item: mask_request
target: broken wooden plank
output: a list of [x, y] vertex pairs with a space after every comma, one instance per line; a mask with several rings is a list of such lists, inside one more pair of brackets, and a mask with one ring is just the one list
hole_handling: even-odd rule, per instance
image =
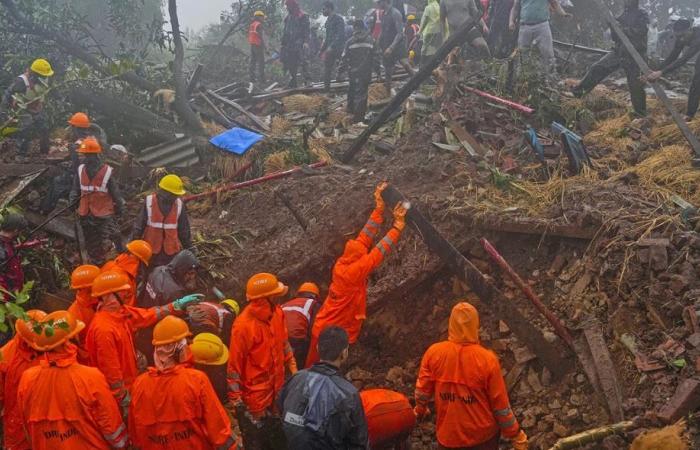
[[361, 151], [371, 135], [375, 133], [419, 86], [432, 75], [432, 73], [442, 62], [453, 49], [460, 46], [465, 43], [472, 28], [481, 20], [477, 17], [469, 21], [461, 28], [453, 33], [450, 33], [450, 36], [436, 52], [434, 55], [422, 64], [420, 69], [397, 93], [391, 100], [387, 106], [375, 117], [369, 125], [351, 145], [341, 157], [340, 162], [347, 164]]
[[602, 329], [599, 324], [593, 324], [584, 329], [584, 335], [592, 356], [593, 363], [596, 369], [598, 380], [608, 406], [609, 413], [615, 421], [620, 421], [624, 420], [624, 416], [622, 392], [618, 381], [614, 363], [608, 350], [608, 346], [604, 338]]
[[500, 232], [535, 235], [575, 239], [590, 240], [594, 239], [597, 234], [599, 229], [596, 227], [582, 227], [575, 225], [550, 224], [545, 222], [525, 221], [517, 219], [505, 219], [501, 217], [491, 217], [486, 216], [472, 219], [472, 226], [480, 229]]
[[[439, 233], [435, 228], [420, 212], [414, 204], [407, 213], [407, 219], [418, 231], [421, 237], [428, 247], [439, 256], [450, 270], [471, 288], [483, 303], [492, 310], [496, 317], [504, 321], [513, 332], [520, 342], [526, 345], [542, 362], [550, 371], [554, 378], [559, 378], [572, 369], [571, 354], [558, 342], [551, 343], [547, 341], [537, 327], [505, 298], [504, 294], [500, 291], [456, 248]], [[407, 199], [395, 188], [389, 185], [382, 194], [383, 198], [388, 205], [394, 205]]]
[[461, 126], [454, 120], [450, 120], [447, 124], [450, 130], [469, 154], [473, 157], [477, 157], [481, 156], [485, 153], [478, 142]]
[[12, 163], [8, 164], [2, 163], [4, 164], [0, 164], [0, 177], [9, 176], [25, 176], [45, 169], [49, 167], [49, 165], [43, 164], [16, 164]]
[[664, 422], [670, 424], [675, 422], [690, 413], [700, 408], [700, 380], [692, 378], [684, 380], [680, 383], [671, 399], [661, 409], [657, 415]]
[[270, 131], [270, 127], [261, 119], [256, 115], [250, 112], [234, 101], [221, 96], [210, 90], [207, 90], [207, 94], [227, 105], [232, 107], [250, 119], [254, 124], [260, 128], [265, 131]]
[[[657, 82], [650, 82], [651, 85], [657, 97], [671, 116], [687, 141], [695, 154], [696, 158], [700, 158], [700, 142], [681, 116], [676, 110], [667, 96], [663, 87]], [[643, 74], [648, 74], [650, 69], [646, 62], [639, 53], [626, 35], [608, 7], [599, 0], [592, 0], [595, 5], [601, 10], [606, 20], [615, 34], [616, 34]]]
[[[71, 240], [75, 240], [76, 238], [74, 226], [74, 222], [68, 219], [61, 217], [57, 217], [44, 225], [43, 229], [50, 232]], [[31, 224], [39, 226], [46, 221], [47, 217], [30, 211], [23, 211], [23, 214]]]
[[198, 83], [204, 68], [204, 64], [199, 63], [193, 72], [187, 84], [186, 92], [188, 99], [192, 94], [194, 90]]
[[0, 198], [0, 210], [6, 207], [22, 192], [35, 180], [47, 170], [47, 167], [38, 171], [21, 177], [16, 179], [1, 189]]

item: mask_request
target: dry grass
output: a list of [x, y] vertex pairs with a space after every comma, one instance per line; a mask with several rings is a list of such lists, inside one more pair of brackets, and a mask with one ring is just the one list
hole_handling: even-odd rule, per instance
[[271, 123], [271, 127], [270, 136], [275, 137], [281, 137], [285, 135], [290, 131], [292, 127], [292, 123], [286, 119], [280, 116], [273, 116]]
[[389, 93], [383, 83], [374, 83], [370, 85], [368, 92], [368, 101], [369, 105], [373, 105], [384, 102], [386, 100], [390, 97]]
[[665, 197], [675, 194], [696, 205], [700, 205], [700, 171], [691, 166], [691, 154], [687, 146], [680, 145], [673, 145], [662, 148], [650, 157], [628, 170], [635, 173], [640, 177], [640, 184], [647, 188], [658, 192]]
[[202, 125], [206, 132], [208, 136], [212, 137], [220, 134], [226, 131], [226, 130], [227, 129], [222, 126], [212, 122], [206, 121], [202, 121]]
[[627, 130], [632, 120], [626, 115], [612, 118], [599, 122], [593, 131], [587, 134], [584, 138], [584, 143], [588, 146], [592, 146], [600, 148], [608, 148], [612, 150], [617, 150], [631, 147], [634, 141], [628, 135]]
[[285, 112], [315, 113], [320, 109], [326, 106], [328, 102], [328, 98], [316, 95], [312, 96], [300, 94], [288, 96], [282, 99]]
[[[684, 138], [679, 128], [674, 123], [670, 123], [667, 125], [661, 126], [653, 130], [651, 137], [653, 141], [661, 145], [670, 145], [684, 143]], [[689, 123], [689, 126], [695, 135], [700, 135], [700, 117], [699, 117]]]
[[659, 429], [647, 431], [635, 438], [630, 447], [630, 450], [688, 450], [689, 448], [685, 420], [681, 420], [675, 424]]

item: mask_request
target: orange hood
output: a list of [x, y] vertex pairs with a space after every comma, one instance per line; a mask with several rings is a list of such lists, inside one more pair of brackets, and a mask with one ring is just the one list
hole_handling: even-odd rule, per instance
[[350, 264], [358, 260], [363, 256], [365, 256], [368, 252], [367, 248], [358, 240], [352, 239], [347, 241], [344, 251], [342, 255], [338, 260], [338, 263], [343, 264]]
[[461, 344], [470, 344], [479, 343], [479, 317], [478, 312], [474, 306], [466, 302], [460, 302], [453, 307], [449, 320], [448, 333], [448, 341]]

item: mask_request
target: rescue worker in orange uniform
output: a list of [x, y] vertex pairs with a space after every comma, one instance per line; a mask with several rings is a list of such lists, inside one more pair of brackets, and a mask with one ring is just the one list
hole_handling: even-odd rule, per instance
[[31, 327], [31, 321], [40, 321], [46, 316], [45, 312], [38, 310], [27, 311], [28, 321], [18, 319], [15, 323], [15, 329], [16, 333], [12, 340], [1, 348], [2, 360], [0, 364], [0, 375], [2, 379], [2, 393], [3, 435], [3, 449], [10, 450], [27, 450], [31, 448], [25, 434], [19, 408], [17, 402], [17, 392], [22, 374], [28, 369], [39, 364], [38, 354], [31, 346], [32, 339], [36, 336]]
[[158, 450], [166, 448], [170, 450], [226, 450], [236, 448], [236, 441], [231, 432], [231, 423], [225, 410], [219, 401], [209, 380], [203, 372], [186, 366], [191, 359], [191, 355], [187, 340], [191, 334], [185, 320], [169, 315], [155, 325], [153, 336], [155, 367], [151, 367], [137, 378], [132, 387], [133, 400], [128, 413], [129, 433], [135, 446], [141, 450]]
[[96, 312], [97, 300], [92, 295], [92, 285], [94, 280], [101, 272], [97, 266], [91, 265], [81, 265], [74, 270], [71, 275], [71, 287], [75, 292], [75, 298], [68, 310], [76, 319], [84, 323], [86, 328], [79, 334], [78, 341], [78, 362], [82, 364], [88, 364], [89, 360], [85, 344], [87, 334], [87, 330]]
[[305, 363], [308, 352], [312, 325], [318, 311], [321, 306], [320, 295], [320, 291], [317, 285], [311, 282], [305, 282], [299, 288], [297, 292], [296, 298], [288, 301], [282, 305], [287, 329], [289, 342], [294, 352], [297, 367], [302, 367]]
[[92, 288], [92, 296], [98, 299], [97, 311], [87, 332], [86, 345], [91, 366], [96, 367], [105, 375], [114, 396], [125, 412], [130, 400], [129, 390], [137, 375], [136, 358], [133, 340], [133, 334], [136, 329], [150, 327], [165, 316], [184, 311], [188, 305], [198, 302], [202, 297], [197, 294], [185, 296], [167, 305], [146, 309], [127, 306], [124, 302], [130, 289], [129, 281], [123, 274], [113, 271], [102, 272], [94, 281]]
[[369, 219], [357, 237], [347, 242], [342, 256], [336, 261], [332, 271], [332, 278], [327, 298], [319, 310], [313, 325], [308, 357], [305, 366], [309, 367], [318, 360], [317, 344], [319, 335], [325, 327], [333, 325], [342, 327], [347, 331], [351, 345], [357, 341], [362, 324], [365, 319], [368, 277], [381, 263], [397, 243], [405, 226], [405, 217], [407, 210], [402, 204], [397, 204], [393, 212], [394, 218], [393, 227], [373, 249], [373, 240], [377, 235], [384, 220], [383, 215], [385, 207], [381, 194], [388, 184], [380, 183], [375, 191], [375, 207]]
[[386, 389], [370, 389], [359, 392], [366, 419], [370, 445], [372, 450], [408, 450], [410, 446], [409, 440], [416, 423], [416, 418], [411, 405], [407, 397], [400, 393]]
[[265, 45], [263, 29], [263, 25], [265, 18], [264, 12], [259, 10], [254, 12], [254, 16], [249, 28], [248, 35], [248, 42], [250, 45], [251, 54], [250, 55], [250, 64], [249, 73], [251, 82], [256, 82], [265, 83]]
[[106, 263], [102, 268], [103, 271], [114, 270], [123, 273], [127, 278], [131, 288], [124, 303], [129, 306], [136, 306], [136, 300], [139, 295], [139, 287], [144, 281], [146, 271], [152, 256], [152, 248], [148, 242], [141, 240], [133, 240], [126, 245], [127, 251], [118, 255], [115, 259]]
[[81, 160], [69, 199], [71, 204], [78, 202], [78, 210], [79, 222], [85, 236], [87, 249], [91, 260], [97, 265], [102, 265], [105, 261], [106, 254], [113, 243], [116, 249], [120, 253], [124, 251], [124, 247], [120, 233], [115, 220], [115, 215], [120, 216], [124, 207], [124, 201], [119, 190], [113, 168], [101, 160], [102, 147], [95, 138], [89, 137], [84, 139], [78, 150]]
[[[98, 369], [77, 363], [76, 356], [77, 348], [69, 341], [84, 328], [84, 324], [65, 311], [57, 311], [48, 315], [38, 323], [44, 325], [42, 332], [33, 339], [33, 346], [37, 351], [44, 352], [39, 359], [39, 365], [29, 369], [22, 375], [18, 390], [17, 399], [23, 424], [33, 450], [105, 450], [127, 448], [128, 435], [117, 405], [111, 394], [104, 376]], [[53, 332], [50, 336], [45, 331], [49, 321], [54, 321]]]
[[132, 235], [134, 239], [143, 239], [151, 245], [153, 253], [151, 266], [156, 267], [168, 264], [181, 250], [186, 249], [192, 250], [192, 241], [189, 221], [185, 204], [181, 197], [186, 193], [183, 181], [176, 175], [170, 174], [163, 177], [159, 182], [158, 189], [146, 197], [144, 206], [139, 217], [136, 221]]
[[433, 344], [424, 354], [419, 371], [415, 392], [416, 405], [414, 411], [419, 420], [429, 415], [428, 403], [434, 398], [437, 417], [436, 434], [440, 449], [458, 448], [463, 449], [498, 450], [500, 435], [510, 440], [515, 450], [528, 450], [528, 439], [518, 422], [510, 406], [509, 399], [498, 358], [493, 352], [480, 345], [479, 334], [479, 316], [477, 311], [470, 303], [462, 302], [454, 306], [449, 319], [448, 340]]
[[103, 129], [98, 125], [90, 120], [87, 114], [82, 112], [77, 112], [71, 116], [68, 121], [70, 133], [68, 140], [72, 142], [68, 147], [70, 158], [70, 163], [60, 163], [59, 166], [62, 170], [57, 176], [53, 178], [47, 194], [42, 198], [40, 206], [40, 211], [44, 214], [48, 215], [56, 206], [59, 200], [63, 198], [68, 199], [73, 185], [73, 180], [77, 176], [79, 164], [78, 150], [81, 145], [83, 140], [88, 137], [93, 137], [97, 139], [103, 149], [107, 148], [107, 136]]
[[259, 273], [249, 278], [246, 288], [246, 295], [249, 302], [234, 324], [230, 342], [228, 370], [228, 389], [229, 407], [235, 410], [243, 435], [244, 445], [247, 450], [273, 450], [286, 447], [283, 432], [276, 405], [276, 401], [285, 380], [285, 366], [291, 374], [296, 373], [297, 369], [293, 353], [288, 341], [283, 312], [274, 299], [285, 295], [289, 288], [278, 280], [276, 276], [268, 273]]

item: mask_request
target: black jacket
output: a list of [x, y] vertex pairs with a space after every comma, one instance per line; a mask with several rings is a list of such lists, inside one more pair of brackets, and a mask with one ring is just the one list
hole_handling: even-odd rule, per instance
[[663, 74], [667, 74], [676, 70], [685, 64], [696, 55], [700, 54], [700, 26], [692, 27], [692, 33], [689, 39], [685, 40], [676, 40], [672, 52], [662, 64], [662, 70]]
[[350, 75], [355, 76], [366, 75], [370, 77], [375, 63], [378, 59], [378, 57], [372, 37], [366, 30], [355, 31], [345, 45], [341, 65], [342, 68], [347, 68]]
[[179, 280], [181, 280], [186, 272], [200, 264], [194, 254], [188, 250], [181, 250], [167, 265], [156, 267], [150, 275], [138, 306], [145, 308], [157, 306], [163, 306], [183, 296], [187, 291], [185, 287], [181, 285]]
[[289, 450], [324, 450], [369, 449], [367, 424], [358, 390], [340, 375], [336, 367], [328, 363], [320, 362], [308, 369], [299, 371], [287, 381], [281, 393], [279, 402], [282, 413], [283, 426]]
[[340, 55], [346, 40], [345, 37], [345, 23], [343, 19], [340, 15], [333, 13], [327, 19], [325, 25], [326, 34], [325, 35], [325, 39], [321, 48], [321, 51], [328, 51]]

